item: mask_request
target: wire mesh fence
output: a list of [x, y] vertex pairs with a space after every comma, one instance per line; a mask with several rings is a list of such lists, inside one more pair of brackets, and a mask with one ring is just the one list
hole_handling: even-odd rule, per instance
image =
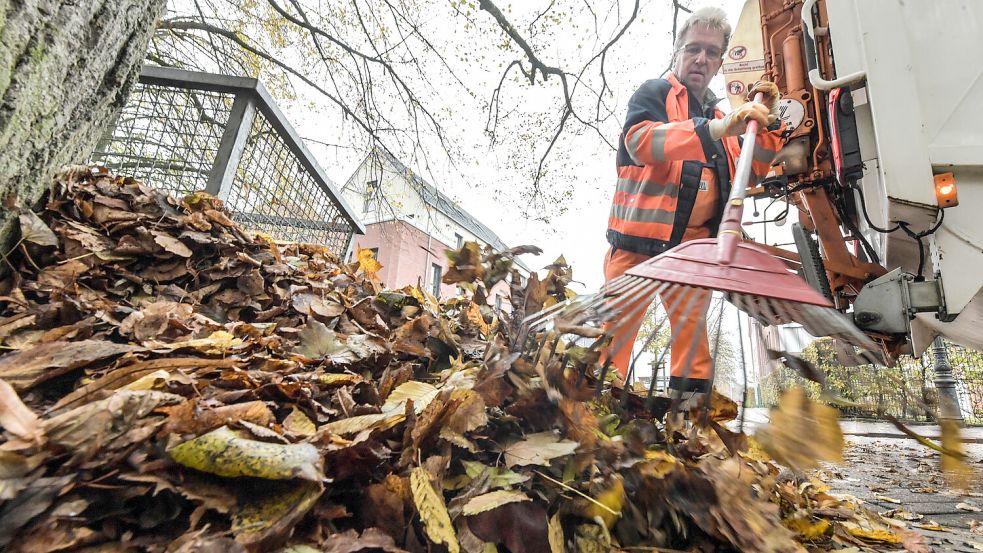
[[[843, 416], [865, 417], [890, 415], [904, 421], [934, 421], [939, 417], [939, 394], [936, 388], [936, 374], [933, 356], [929, 351], [919, 359], [906, 356], [901, 358], [895, 367], [887, 367], [866, 365], [851, 367], [841, 365], [835, 361], [835, 353], [820, 340], [805, 350], [801, 356], [823, 374], [829, 390], [838, 397], [859, 406], [853, 407], [839, 405]], [[956, 386], [957, 397], [963, 420], [968, 424], [983, 425], [983, 353], [946, 342], [946, 352]], [[815, 398], [820, 398], [820, 387], [786, 366], [780, 366], [761, 379], [761, 397], [766, 405], [775, 405], [782, 392], [792, 386], [804, 387]]]
[[254, 79], [200, 73], [146, 66], [112, 129], [101, 139], [89, 160], [178, 196], [203, 190], [224, 200], [236, 220], [249, 229], [264, 232], [279, 240], [322, 244], [340, 256], [345, 256], [354, 234], [365, 230], [262, 86]]

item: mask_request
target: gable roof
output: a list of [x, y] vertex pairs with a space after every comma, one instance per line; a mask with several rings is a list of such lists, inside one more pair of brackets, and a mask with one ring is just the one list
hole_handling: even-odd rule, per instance
[[[375, 153], [392, 165], [399, 173], [412, 179], [416, 190], [425, 203], [447, 216], [498, 251], [503, 251], [509, 248], [497, 234], [432, 185], [421, 178], [417, 172], [411, 169], [389, 153], [376, 148]], [[526, 271], [531, 273], [531, 269], [516, 257], [514, 262]]]

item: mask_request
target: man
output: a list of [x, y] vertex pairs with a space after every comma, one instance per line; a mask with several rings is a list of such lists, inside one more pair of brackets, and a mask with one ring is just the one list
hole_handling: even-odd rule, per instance
[[[740, 149], [739, 136], [745, 132], [748, 120], [759, 123], [759, 136], [752, 169], [756, 177], [764, 177], [782, 141], [772, 112], [780, 96], [774, 83], [760, 82], [752, 86], [749, 98], [759, 91], [765, 95], [764, 104], [749, 102], [725, 116], [715, 106], [718, 100], [708, 88], [711, 79], [720, 69], [732, 30], [720, 8], [704, 8], [692, 14], [679, 31], [668, 78], [645, 81], [631, 98], [617, 156], [618, 180], [609, 219], [607, 238], [611, 245], [604, 262], [606, 281], [614, 280], [632, 267], [685, 241], [716, 236]], [[712, 365], [704, 321], [711, 297], [708, 291], [693, 299], [691, 294], [682, 306], [678, 294], [663, 294], [662, 301], [669, 314], [672, 343], [669, 386], [675, 397], [707, 393]], [[615, 321], [610, 360], [624, 379], [627, 375], [632, 347], [645, 314], [641, 309], [628, 321]]]

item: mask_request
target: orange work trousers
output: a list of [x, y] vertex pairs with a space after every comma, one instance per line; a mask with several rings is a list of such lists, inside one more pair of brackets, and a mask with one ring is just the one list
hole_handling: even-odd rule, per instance
[[[671, 352], [670, 359], [670, 388], [683, 391], [708, 391], [712, 365], [706, 328], [706, 316], [712, 295], [709, 291], [687, 292], [684, 297], [678, 288], [662, 295], [662, 302], [669, 315]], [[610, 360], [623, 379], [627, 378], [633, 346], [649, 306], [636, 303], [622, 310], [630, 319], [613, 321], [607, 326], [607, 330], [614, 329], [611, 345]], [[621, 276], [629, 269], [651, 257], [615, 248], [610, 248], [605, 257], [604, 268], [606, 283]]]

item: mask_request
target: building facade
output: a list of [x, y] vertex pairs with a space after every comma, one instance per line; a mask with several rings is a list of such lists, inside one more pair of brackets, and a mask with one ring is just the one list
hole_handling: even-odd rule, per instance
[[[355, 237], [353, 251], [363, 248], [371, 249], [382, 266], [378, 276], [386, 286], [396, 289], [415, 284], [445, 300], [461, 292], [456, 286], [442, 283], [441, 279], [448, 269], [446, 251], [459, 249], [465, 242], [474, 241], [483, 247], [488, 245], [499, 251], [509, 248], [493, 231], [390, 154], [376, 150], [366, 157], [342, 188], [343, 196], [361, 217], [367, 234]], [[500, 282], [489, 291], [488, 304], [510, 312], [508, 283]], [[515, 266], [523, 277], [529, 276], [529, 269], [518, 259]]]

